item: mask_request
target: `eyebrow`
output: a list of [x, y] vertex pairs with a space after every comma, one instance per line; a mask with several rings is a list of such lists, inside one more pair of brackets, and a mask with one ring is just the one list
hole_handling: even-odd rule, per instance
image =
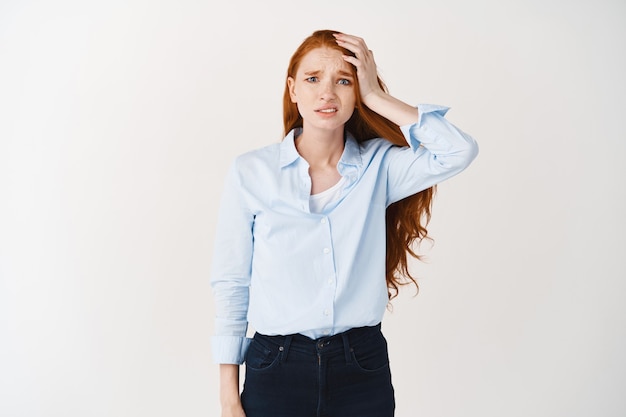
[[[309, 76], [316, 76], [322, 73], [323, 73], [323, 71], [317, 70], [314, 70], [310, 71], [306, 71], [305, 70], [304, 75]], [[351, 73], [347, 71], [342, 70], [338, 71], [338, 73], [340, 76], [352, 78], [352, 73]]]

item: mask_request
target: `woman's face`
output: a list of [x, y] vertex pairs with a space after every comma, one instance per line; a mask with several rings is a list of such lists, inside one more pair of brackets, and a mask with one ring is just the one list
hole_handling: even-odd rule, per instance
[[312, 128], [331, 131], [343, 128], [344, 124], [350, 119], [355, 107], [355, 82], [351, 70], [351, 64], [346, 62], [342, 57], [342, 53], [338, 50], [324, 47], [311, 50], [302, 58], [295, 77], [289, 77], [287, 81], [292, 102], [297, 104], [298, 110], [303, 119], [303, 125], [305, 129]]

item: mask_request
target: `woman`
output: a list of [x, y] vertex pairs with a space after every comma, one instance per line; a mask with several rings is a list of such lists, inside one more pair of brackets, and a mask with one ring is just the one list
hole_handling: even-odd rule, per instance
[[[419, 258], [410, 246], [426, 237], [434, 185], [464, 170], [478, 154], [476, 142], [444, 119], [447, 107], [428, 105], [411, 106], [389, 95], [377, 72], [373, 54], [361, 38], [324, 29], [309, 36], [293, 54], [288, 68], [284, 98], [285, 140], [238, 156], [229, 170], [217, 227], [211, 280], [216, 302], [216, 327], [213, 339], [213, 358], [220, 366], [222, 416], [275, 417], [339, 416], [380, 417], [393, 416], [395, 403], [385, 339], [379, 326], [389, 301], [397, 293], [399, 285], [415, 281], [407, 269], [407, 254]], [[239, 365], [246, 361], [244, 391], [239, 395]], [[246, 339], [248, 322], [255, 331], [254, 339]]]

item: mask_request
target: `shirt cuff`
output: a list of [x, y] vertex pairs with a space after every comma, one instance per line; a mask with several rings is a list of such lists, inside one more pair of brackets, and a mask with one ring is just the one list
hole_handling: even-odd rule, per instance
[[[425, 138], [429, 142], [435, 141], [438, 135], [433, 131], [429, 131], [424, 120], [427, 119], [426, 115], [433, 113], [441, 117], [445, 116], [445, 115], [451, 107], [433, 104], [419, 104], [416, 106], [418, 109], [418, 118], [417, 122], [401, 126], [400, 129], [405, 137], [410, 147], [415, 151], [420, 147], [422, 141], [426, 142]], [[419, 135], [423, 139], [421, 140], [417, 139]]]
[[214, 363], [221, 364], [236, 364], [240, 365], [244, 362], [247, 350], [252, 340], [251, 338], [232, 336], [213, 336], [212, 341], [212, 353]]
[[423, 118], [423, 116], [429, 113], [437, 113], [441, 116], [445, 116], [445, 115], [451, 107], [433, 104], [417, 104], [418, 112], [418, 116], [417, 127], [421, 127]]

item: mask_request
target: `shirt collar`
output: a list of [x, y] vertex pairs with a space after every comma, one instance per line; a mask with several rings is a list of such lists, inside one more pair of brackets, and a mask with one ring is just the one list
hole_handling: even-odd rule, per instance
[[340, 164], [349, 165], [360, 167], [362, 164], [361, 150], [359, 144], [355, 138], [353, 137], [351, 133], [347, 132], [346, 139], [344, 147], [344, 151], [341, 158], [339, 162]]
[[[302, 128], [295, 128], [288, 133], [280, 144], [280, 168], [283, 168], [289, 165], [299, 158], [301, 158], [295, 147], [295, 139], [301, 132]], [[359, 167], [362, 165], [361, 151], [358, 143], [354, 137], [348, 132], [346, 135], [346, 139], [343, 153], [339, 162], [339, 164], [348, 165]]]
[[295, 145], [295, 139], [296, 135], [300, 133], [301, 128], [295, 128], [288, 133], [283, 140], [280, 145], [280, 168], [283, 168], [289, 165], [299, 158], [300, 156], [297, 151]]

